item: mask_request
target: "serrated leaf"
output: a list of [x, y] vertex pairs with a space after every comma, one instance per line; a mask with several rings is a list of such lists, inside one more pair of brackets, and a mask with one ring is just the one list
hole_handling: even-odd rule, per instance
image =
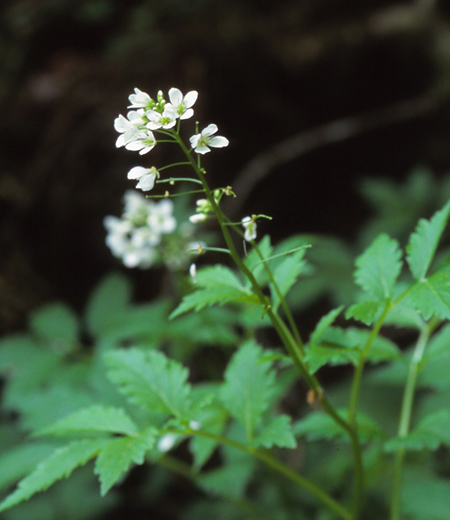
[[[303, 249], [301, 250], [289, 255], [279, 263], [273, 272], [273, 276], [278, 289], [283, 297], [285, 296], [296, 282], [299, 276], [305, 268], [306, 264], [305, 260], [303, 258], [307, 250]], [[270, 284], [272, 297], [272, 305], [275, 310], [277, 309], [280, 303], [279, 295], [277, 293], [273, 284]]]
[[382, 304], [378, 301], [362, 301], [357, 303], [350, 306], [347, 310], [345, 315], [346, 319], [354, 319], [362, 322], [367, 325], [371, 325], [374, 321], [377, 315], [382, 307]]
[[41, 338], [46, 341], [51, 342], [52, 346], [56, 352], [66, 354], [72, 350], [78, 341], [79, 328], [77, 316], [70, 307], [62, 303], [54, 303], [38, 309], [31, 314], [30, 319], [30, 325], [34, 332]]
[[[356, 365], [360, 359], [361, 353], [370, 337], [370, 331], [364, 329], [350, 328], [344, 330], [336, 327], [330, 327], [323, 333], [320, 343], [309, 345], [306, 351], [305, 360], [308, 364], [309, 370], [313, 373], [326, 364], [334, 365], [351, 364]], [[396, 345], [387, 339], [381, 336], [377, 336], [373, 341], [371, 346], [365, 357], [366, 361], [374, 363], [386, 360], [392, 360], [398, 358], [400, 354]]]
[[444, 409], [429, 415], [420, 421], [410, 434], [404, 437], [397, 437], [386, 442], [384, 447], [386, 451], [390, 452], [402, 448], [408, 450], [423, 450], [421, 449], [435, 450], [441, 445], [450, 445], [450, 409]]
[[[333, 439], [350, 442], [350, 438], [347, 431], [342, 428], [333, 418], [323, 412], [312, 412], [305, 418], [295, 423], [293, 428], [295, 436], [304, 436], [311, 441], [326, 439], [328, 440]], [[377, 438], [383, 437], [383, 432], [379, 424], [369, 416], [359, 413], [357, 416], [357, 421], [360, 440], [364, 442]], [[348, 412], [345, 410], [338, 410], [338, 414], [344, 419], [347, 420]]]
[[231, 301], [240, 302], [246, 301], [253, 303], [259, 303], [257, 297], [253, 295], [249, 288], [245, 287], [234, 273], [228, 268], [221, 265], [203, 268], [197, 272], [197, 289], [192, 293], [185, 296], [179, 306], [170, 314], [169, 319], [172, 319], [188, 311], [193, 309], [197, 312], [206, 307], [218, 303], [222, 305]]
[[55, 447], [48, 444], [35, 443], [31, 444], [22, 444], [9, 449], [0, 455], [0, 491], [13, 484], [35, 469], [39, 462], [50, 455], [54, 451]]
[[423, 315], [424, 319], [427, 320], [434, 316], [443, 319], [450, 319], [450, 269], [446, 268], [438, 271], [428, 278], [422, 279], [415, 284], [407, 296], [407, 302]]
[[332, 310], [320, 319], [310, 337], [309, 345], [318, 344], [326, 330], [330, 327], [342, 310], [343, 306], [341, 306]]
[[143, 464], [146, 451], [152, 449], [155, 443], [158, 432], [155, 428], [150, 427], [142, 432], [137, 436], [116, 438], [109, 441], [107, 445], [102, 448], [96, 460], [94, 472], [98, 475], [101, 485], [101, 495], [104, 496], [111, 488], [123, 475], [130, 468], [133, 463], [138, 465]]
[[233, 356], [225, 372], [225, 382], [221, 389], [220, 398], [225, 407], [245, 428], [248, 442], [252, 440], [255, 429], [259, 422], [262, 414], [266, 411], [275, 388], [275, 377], [268, 363], [261, 362], [262, 350], [254, 342], [248, 341]]
[[435, 334], [431, 338], [427, 347], [422, 361], [422, 365], [424, 365], [430, 361], [443, 355], [450, 355], [450, 324], [448, 324], [443, 327]]
[[143, 351], [133, 348], [127, 350], [123, 350], [107, 353], [105, 359], [109, 369], [108, 376], [112, 382], [118, 385], [121, 392], [128, 397], [130, 401], [152, 411], [160, 411], [179, 418], [187, 415], [190, 407], [189, 395], [191, 386], [187, 383], [188, 370], [177, 362], [166, 357], [163, 353], [156, 351]]
[[379, 301], [383, 301], [391, 297], [393, 288], [402, 268], [401, 256], [401, 252], [397, 241], [384, 234], [380, 234], [372, 243], [356, 260], [355, 282], [369, 295]]
[[126, 435], [130, 435], [137, 432], [136, 426], [123, 409], [96, 405], [79, 410], [49, 426], [37, 432], [36, 435], [63, 435], [85, 433], [113, 433]]
[[82, 466], [95, 456], [108, 441], [104, 439], [92, 439], [88, 440], [76, 441], [54, 451], [52, 455], [40, 463], [32, 473], [20, 481], [16, 490], [0, 503], [0, 512], [10, 508], [28, 499], [35, 494], [48, 488], [57, 481], [68, 477], [77, 467]]
[[440, 238], [445, 228], [450, 211], [450, 201], [442, 209], [436, 212], [430, 220], [422, 219], [419, 222], [414, 233], [412, 233], [407, 249], [407, 260], [413, 277], [417, 280], [423, 280], [425, 277], [435, 254]]
[[252, 443], [254, 447], [262, 446], [268, 448], [275, 446], [294, 449], [297, 444], [294, 436], [290, 417], [286, 415], [280, 415], [273, 419], [260, 430], [259, 434], [254, 439]]

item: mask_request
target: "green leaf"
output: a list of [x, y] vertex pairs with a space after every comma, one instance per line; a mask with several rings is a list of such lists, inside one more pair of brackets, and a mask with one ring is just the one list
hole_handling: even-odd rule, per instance
[[314, 330], [311, 334], [309, 344], [311, 345], [319, 343], [326, 330], [330, 327], [342, 310], [343, 306], [341, 306], [332, 310], [320, 319]]
[[261, 446], [268, 448], [275, 446], [294, 449], [297, 444], [292, 429], [291, 418], [286, 415], [280, 415], [273, 419], [263, 427], [257, 436], [253, 440], [252, 445], [256, 447]]
[[95, 468], [94, 472], [98, 475], [101, 485], [101, 495], [104, 496], [129, 468], [133, 463], [138, 465], [143, 464], [146, 451], [153, 448], [158, 432], [155, 428], [150, 427], [139, 434], [139, 436], [115, 438], [109, 441], [107, 445], [102, 448], [96, 460]]
[[393, 288], [402, 268], [401, 256], [401, 252], [397, 241], [384, 234], [380, 234], [356, 261], [355, 281], [369, 296], [375, 298], [376, 300], [383, 301], [391, 297]]
[[412, 288], [406, 298], [406, 302], [413, 306], [416, 310], [421, 312], [425, 320], [429, 319], [433, 316], [443, 319], [450, 319], [450, 269], [447, 267], [436, 272], [428, 278], [419, 280]]
[[131, 284], [125, 276], [117, 273], [113, 273], [102, 280], [95, 289], [91, 296], [87, 306], [86, 319], [89, 331], [95, 336], [104, 336], [111, 328], [115, 328], [116, 324], [117, 318], [123, 314], [129, 304], [131, 297]]
[[[295, 423], [293, 428], [295, 436], [304, 436], [311, 441], [326, 439], [326, 440], [335, 439], [343, 441], [350, 442], [350, 438], [347, 431], [342, 428], [333, 418], [323, 412], [312, 412], [305, 418]], [[369, 416], [359, 413], [357, 416], [357, 421], [360, 440], [364, 442], [377, 438], [383, 437], [383, 432], [379, 424]], [[339, 410], [338, 413], [346, 421], [348, 414], [347, 410]]]
[[442, 209], [436, 212], [430, 220], [422, 219], [419, 222], [414, 233], [412, 233], [407, 249], [407, 260], [413, 277], [417, 280], [423, 280], [425, 277], [435, 254], [441, 236], [445, 228], [450, 211], [450, 201]]
[[347, 310], [345, 316], [348, 320], [352, 318], [356, 320], [360, 321], [369, 326], [373, 323], [383, 305], [378, 301], [362, 301], [357, 303], [350, 306]]
[[401, 501], [401, 509], [406, 518], [416, 520], [448, 520], [449, 512], [450, 482], [446, 479], [440, 478], [428, 470], [422, 463], [419, 468], [415, 468], [409, 467], [404, 473], [404, 482], [402, 486]]
[[130, 435], [136, 433], [137, 429], [135, 424], [121, 408], [117, 408], [95, 405], [77, 411], [49, 426], [37, 432], [37, 435], [63, 435], [85, 433], [112, 433]]
[[[289, 255], [278, 264], [273, 273], [274, 279], [283, 298], [289, 291], [295, 283], [307, 264], [303, 258], [307, 250], [303, 249]], [[271, 304], [276, 311], [280, 303], [280, 300], [273, 284], [270, 284], [273, 303]]]
[[225, 381], [220, 393], [220, 398], [226, 408], [245, 428], [248, 442], [252, 440], [255, 429], [259, 422], [262, 415], [267, 409], [275, 389], [275, 375], [270, 369], [270, 364], [261, 361], [262, 351], [254, 342], [248, 341], [233, 356], [225, 372]]
[[82, 466], [95, 456], [108, 441], [104, 439], [91, 439], [89, 440], [76, 441], [54, 451], [52, 455], [40, 463], [33, 472], [21, 481], [15, 491], [7, 497], [4, 501], [0, 503], [0, 512], [10, 508], [28, 499], [35, 494], [48, 488], [57, 481], [68, 477], [77, 467]]
[[50, 455], [54, 451], [55, 447], [47, 444], [37, 443], [31, 444], [24, 444], [9, 448], [0, 455], [0, 490], [1, 490], [13, 484], [35, 469], [36, 465], [42, 460]]
[[419, 422], [419, 424], [406, 436], [401, 438], [397, 437], [389, 440], [384, 444], [385, 451], [395, 451], [401, 448], [408, 450], [423, 450], [421, 449], [435, 450], [441, 445], [450, 446], [450, 409], [444, 409], [429, 415]]
[[53, 349], [58, 353], [66, 354], [73, 350], [78, 342], [79, 329], [77, 316], [68, 306], [62, 303], [54, 303], [41, 308], [31, 314], [30, 319], [30, 326], [37, 335], [46, 342], [50, 342]]
[[227, 267], [220, 265], [203, 268], [197, 272], [197, 289], [193, 292], [184, 297], [181, 303], [171, 314], [169, 318], [172, 319], [188, 311], [193, 309], [197, 312], [205, 307], [218, 303], [222, 305], [228, 302], [241, 302], [245, 301], [258, 304], [259, 300], [250, 290], [244, 286], [233, 272]]
[[187, 382], [188, 370], [177, 362], [166, 357], [163, 353], [156, 351], [142, 351], [133, 347], [132, 349], [124, 350], [106, 353], [105, 359], [109, 369], [108, 375], [111, 381], [119, 386], [121, 392], [129, 398], [132, 402], [150, 410], [160, 411], [179, 418], [187, 416], [190, 406], [189, 394], [190, 386]]

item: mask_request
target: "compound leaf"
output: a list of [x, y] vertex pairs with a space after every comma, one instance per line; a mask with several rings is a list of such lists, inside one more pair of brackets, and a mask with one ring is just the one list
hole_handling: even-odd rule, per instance
[[197, 290], [185, 296], [179, 306], [170, 314], [170, 320], [188, 311], [193, 309], [197, 312], [206, 307], [218, 303], [222, 305], [228, 302], [233, 301], [239, 302], [246, 301], [259, 304], [259, 300], [252, 294], [250, 290], [243, 285], [235, 274], [227, 267], [220, 265], [203, 268], [197, 272], [196, 279]]
[[177, 362], [166, 357], [163, 353], [156, 351], [145, 351], [134, 348], [111, 352], [105, 355], [106, 362], [109, 367], [108, 376], [112, 382], [117, 384], [121, 392], [128, 397], [130, 401], [152, 411], [160, 411], [176, 417], [185, 417], [190, 407], [189, 395], [191, 388], [187, 381], [189, 371]]
[[112, 433], [128, 435], [136, 433], [137, 427], [122, 408], [107, 407], [95, 405], [88, 408], [84, 408], [75, 412], [51, 425], [37, 432], [37, 435], [61, 435], [85, 433]]
[[380, 234], [365, 251], [365, 252], [356, 259], [355, 281], [368, 295], [380, 301], [384, 301], [392, 296], [392, 290], [402, 268], [401, 256], [401, 252], [397, 241], [385, 234]]
[[29, 475], [19, 482], [18, 486], [15, 491], [0, 503], [0, 512], [10, 508], [28, 499], [35, 494], [48, 488], [57, 481], [68, 477], [77, 467], [85, 465], [88, 461], [96, 456], [101, 449], [109, 441], [106, 439], [91, 439], [87, 440], [75, 441], [55, 451], [47, 458], [40, 462], [34, 471]]
[[424, 279], [435, 254], [441, 236], [445, 228], [450, 211], [450, 201], [442, 209], [436, 212], [430, 220], [421, 219], [418, 224], [415, 231], [411, 235], [409, 243], [407, 247], [407, 260], [413, 277], [417, 280], [422, 280]]
[[155, 428], [150, 427], [139, 434], [139, 436], [115, 438], [110, 440], [107, 445], [102, 448], [97, 458], [94, 471], [99, 477], [101, 485], [101, 495], [104, 496], [129, 468], [133, 464], [143, 464], [146, 451], [153, 448], [158, 432]]
[[247, 440], [251, 441], [256, 427], [260, 420], [262, 415], [267, 409], [275, 390], [275, 375], [270, 369], [270, 364], [261, 360], [263, 354], [261, 348], [250, 340], [242, 346], [233, 356], [225, 372], [225, 382], [221, 388], [220, 397], [221, 401], [234, 418], [244, 425], [247, 436]]
[[286, 415], [281, 415], [276, 417], [263, 427], [259, 433], [254, 439], [252, 445], [256, 447], [261, 446], [268, 448], [275, 446], [287, 448], [295, 448], [297, 444], [292, 429], [291, 418]]
[[419, 280], [412, 288], [407, 297], [407, 302], [411, 304], [416, 310], [421, 312], [425, 320], [429, 319], [433, 316], [443, 319], [450, 319], [450, 269], [447, 267], [436, 272], [430, 277]]

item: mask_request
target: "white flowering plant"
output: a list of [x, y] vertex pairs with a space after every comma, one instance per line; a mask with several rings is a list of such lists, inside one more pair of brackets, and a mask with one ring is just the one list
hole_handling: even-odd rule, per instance
[[[201, 160], [205, 154], [230, 144], [213, 123], [200, 130], [198, 122], [188, 140], [181, 137], [187, 121], [193, 117], [198, 94], [171, 88], [167, 102], [162, 91], [154, 98], [137, 88], [130, 96], [129, 113], [116, 119], [117, 146], [145, 155], [164, 143], [177, 144], [183, 159], [167, 166], [137, 165], [127, 173], [137, 191], [126, 191], [122, 217], [106, 216], [107, 245], [127, 268], [163, 265], [183, 272], [190, 288], [177, 304], [162, 297], [147, 306], [131, 305], [128, 283], [115, 275], [105, 280], [92, 296], [84, 321], [96, 344], [90, 361], [79, 351], [80, 326], [70, 309], [60, 304], [35, 313], [30, 322], [33, 335], [0, 343], [0, 370], [13, 365], [19, 374], [27, 358], [41, 359], [42, 343], [52, 345], [41, 362], [29, 368], [30, 384], [6, 386], [6, 403], [25, 420], [23, 430], [32, 432], [34, 443], [14, 445], [6, 462], [10, 468], [27, 454], [31, 462], [7, 481], [9, 485], [22, 477], [17, 487], [0, 504], [2, 513], [71, 474], [74, 469], [94, 459], [102, 496], [113, 491], [134, 465], [146, 463], [183, 475], [201, 489], [205, 498], [190, 504], [180, 517], [184, 520], [220, 515], [224, 520], [243, 519], [443, 520], [449, 513], [450, 481], [438, 466], [450, 443], [450, 324], [450, 264], [448, 252], [439, 249], [450, 213], [450, 201], [428, 219], [421, 219], [403, 247], [383, 229], [353, 261], [351, 251], [344, 243], [324, 237], [297, 235], [274, 247], [267, 235], [258, 240], [257, 221], [268, 216], [254, 213], [232, 222], [221, 209], [222, 198], [236, 196], [231, 186], [211, 186]], [[71, 401], [40, 418], [30, 412], [30, 398], [45, 377], [48, 386]], [[326, 293], [336, 305], [316, 322], [307, 341], [298, 324], [298, 310]], [[203, 368], [205, 344], [223, 347], [227, 359], [222, 378]], [[190, 218], [180, 225], [173, 215], [174, 206], [180, 196], [195, 197]], [[222, 247], [214, 247], [198, 239], [204, 222], [215, 223], [223, 239]], [[189, 256], [209, 253], [223, 254], [224, 263], [199, 267]], [[327, 370], [346, 367], [338, 385], [325, 385]], [[43, 395], [40, 409], [49, 409], [55, 394]], [[431, 512], [419, 507], [425, 495], [432, 498]], [[388, 222], [383, 199], [379, 222]], [[8, 357], [6, 347], [14, 344], [16, 355]], [[183, 168], [182, 177], [167, 173]], [[66, 377], [55, 376], [54, 366]], [[192, 379], [186, 366], [197, 374]]]

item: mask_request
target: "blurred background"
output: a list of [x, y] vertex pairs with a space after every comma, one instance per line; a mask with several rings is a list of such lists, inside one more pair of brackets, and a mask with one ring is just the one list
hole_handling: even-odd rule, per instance
[[[120, 215], [123, 192], [135, 185], [125, 177], [130, 167], [143, 162], [132, 152], [115, 148], [114, 118], [126, 112], [129, 94], [137, 87], [153, 96], [172, 87], [200, 92], [195, 115], [204, 125], [215, 122], [221, 135], [229, 137], [230, 146], [205, 158], [212, 185], [232, 185], [239, 196], [227, 210], [238, 219], [248, 213], [272, 214], [274, 220], [261, 223], [261, 233], [268, 232], [277, 240], [295, 232], [325, 232], [351, 240], [370, 211], [358, 194], [360, 180], [369, 177], [385, 177], [399, 182], [417, 166], [431, 170], [436, 177], [445, 175], [450, 165], [450, 3], [441, 0], [207, 0], [5, 0], [0, 7], [1, 112], [0, 173], [0, 333], [9, 333], [22, 327], [30, 310], [50, 300], [63, 299], [78, 310], [101, 275], [113, 269], [124, 269], [105, 246], [104, 215]], [[156, 275], [133, 269], [140, 298], [152, 298]], [[154, 149], [150, 164], [162, 165], [170, 159], [165, 150]]]

